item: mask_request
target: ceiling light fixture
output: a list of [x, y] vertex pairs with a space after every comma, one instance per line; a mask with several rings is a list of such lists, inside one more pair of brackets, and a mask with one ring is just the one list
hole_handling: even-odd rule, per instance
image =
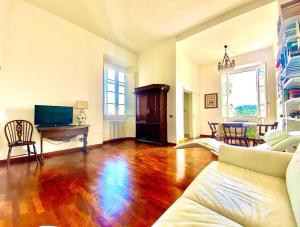
[[218, 71], [221, 72], [229, 72], [233, 70], [235, 66], [235, 61], [234, 59], [230, 60], [229, 55], [228, 57], [227, 50], [228, 46], [226, 45], [224, 46], [225, 50], [225, 53], [223, 59], [223, 61], [218, 63]]

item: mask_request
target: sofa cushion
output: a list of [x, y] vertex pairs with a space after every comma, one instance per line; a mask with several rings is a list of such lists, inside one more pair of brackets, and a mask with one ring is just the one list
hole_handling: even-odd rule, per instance
[[267, 131], [263, 138], [266, 143], [271, 146], [272, 146], [277, 143], [284, 139], [288, 138], [288, 134], [287, 132], [275, 129], [274, 129]]
[[300, 179], [299, 181], [300, 175], [300, 145], [299, 145], [297, 150], [289, 164], [288, 169], [287, 167], [286, 182], [288, 191], [293, 210], [298, 226], [300, 226]]
[[205, 207], [194, 201], [184, 197], [180, 197], [163, 215], [159, 218], [153, 226], [155, 227], [166, 226], [180, 226], [184, 225], [189, 226], [197, 226], [201, 227], [201, 226], [205, 227], [210, 226], [223, 227], [221, 226], [241, 227], [241, 225]]
[[285, 179], [270, 176], [220, 162], [213, 162], [200, 173], [184, 193], [185, 197], [197, 202], [206, 207], [244, 226], [270, 226], [270, 222], [274, 226], [296, 226], [286, 187]]

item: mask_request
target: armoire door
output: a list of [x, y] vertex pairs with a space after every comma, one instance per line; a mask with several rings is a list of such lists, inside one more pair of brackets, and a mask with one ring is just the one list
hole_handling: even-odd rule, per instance
[[152, 84], [145, 86], [135, 88], [136, 100], [136, 141], [149, 143], [159, 145], [165, 145], [167, 142], [167, 118], [166, 114], [167, 102], [167, 93], [169, 90], [169, 86], [164, 84]]
[[151, 92], [148, 94], [147, 107], [148, 107], [147, 122], [152, 123], [159, 123], [160, 121], [160, 93], [158, 92]]
[[136, 126], [136, 138], [140, 140], [146, 140], [150, 139], [148, 137], [147, 124], [145, 123], [137, 123]]
[[148, 99], [147, 94], [142, 94], [144, 95], [140, 95], [136, 96], [136, 121], [139, 122], [147, 122], [147, 112], [148, 108], [147, 105], [147, 101]]

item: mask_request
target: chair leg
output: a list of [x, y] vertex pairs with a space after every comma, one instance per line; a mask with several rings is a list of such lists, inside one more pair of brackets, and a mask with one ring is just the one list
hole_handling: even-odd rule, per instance
[[31, 146], [27, 145], [27, 149], [29, 161], [30, 161], [31, 154], [30, 147]]
[[10, 164], [10, 160], [11, 156], [12, 147], [9, 147], [7, 158], [7, 168], [8, 168]]
[[257, 146], [257, 139], [254, 139], [253, 142], [253, 146]]
[[36, 150], [35, 144], [33, 144], [34, 154], [36, 158], [37, 164], [39, 165], [40, 164], [39, 161]]
[[245, 139], [245, 143], [248, 148], [250, 144], [249, 139]]

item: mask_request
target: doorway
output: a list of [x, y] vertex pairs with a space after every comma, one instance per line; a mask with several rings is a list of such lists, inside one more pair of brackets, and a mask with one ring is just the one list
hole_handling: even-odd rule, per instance
[[184, 129], [184, 137], [185, 139], [189, 139], [193, 137], [192, 122], [192, 92], [188, 91], [185, 90], [184, 93]]

